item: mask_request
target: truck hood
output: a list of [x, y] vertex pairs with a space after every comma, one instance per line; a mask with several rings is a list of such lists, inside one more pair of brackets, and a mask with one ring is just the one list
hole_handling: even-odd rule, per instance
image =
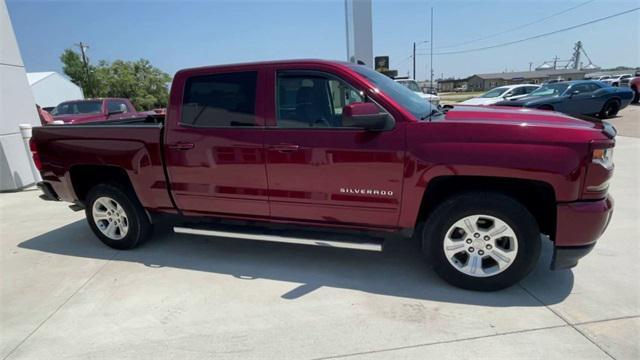
[[587, 129], [603, 129], [602, 123], [594, 121], [594, 122], [578, 119], [558, 112], [525, 108], [513, 108], [502, 106], [478, 106], [456, 105], [453, 109], [448, 111], [445, 116], [445, 121], [455, 121], [480, 123], [484, 122], [489, 123], [508, 123], [523, 126], [530, 125], [567, 127]]
[[65, 115], [57, 115], [53, 116], [54, 120], [60, 120], [66, 123], [88, 122], [93, 121], [97, 121], [105, 119], [103, 114], [67, 114]]

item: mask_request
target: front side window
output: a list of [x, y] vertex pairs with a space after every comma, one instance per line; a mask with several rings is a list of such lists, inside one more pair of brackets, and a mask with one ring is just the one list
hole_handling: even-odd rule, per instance
[[329, 128], [354, 127], [342, 118], [342, 108], [351, 103], [366, 101], [361, 93], [341, 80], [331, 77], [314, 74], [296, 74], [279, 73], [277, 80], [277, 126], [287, 128]]
[[123, 112], [128, 112], [128, 108], [126, 103], [124, 101], [116, 100], [110, 100], [108, 103], [108, 112], [111, 113], [115, 113], [120, 112], [125, 113]]
[[256, 126], [255, 108], [257, 71], [229, 73], [191, 77], [186, 82], [180, 124], [198, 127], [231, 127]]

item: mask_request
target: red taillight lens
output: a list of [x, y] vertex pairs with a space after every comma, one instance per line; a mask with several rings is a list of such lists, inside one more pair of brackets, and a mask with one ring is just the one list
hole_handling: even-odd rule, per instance
[[29, 145], [34, 163], [37, 169], [41, 171], [42, 166], [39, 154], [37, 150], [37, 147], [33, 138], [32, 137], [29, 141]]

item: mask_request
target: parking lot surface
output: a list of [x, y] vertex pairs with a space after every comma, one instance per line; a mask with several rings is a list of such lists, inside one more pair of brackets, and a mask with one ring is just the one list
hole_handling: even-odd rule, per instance
[[548, 269], [551, 253], [550, 243], [544, 243], [542, 258], [534, 272], [519, 285], [494, 293], [471, 292], [451, 287], [438, 278], [413, 245], [395, 239], [383, 253], [229, 239], [198, 237], [161, 232], [139, 249], [118, 252], [103, 245], [93, 236], [81, 212], [71, 212], [64, 203], [43, 202], [36, 190], [0, 194], [0, 359], [170, 359], [316, 359], [339, 358], [368, 359], [640, 359], [640, 185], [640, 169], [639, 106], [625, 109], [614, 122], [621, 131], [615, 152], [616, 172], [610, 188], [616, 201], [613, 220], [593, 252], [571, 271], [552, 272]]

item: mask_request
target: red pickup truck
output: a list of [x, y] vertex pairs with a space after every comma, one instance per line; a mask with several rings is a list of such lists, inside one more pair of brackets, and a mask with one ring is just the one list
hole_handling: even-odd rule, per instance
[[[378, 244], [363, 234], [388, 230], [418, 239], [438, 274], [451, 283], [468, 289], [494, 290], [510, 286], [524, 277], [538, 261], [544, 233], [554, 243], [553, 269], [571, 268], [590, 251], [607, 226], [612, 212], [612, 200], [608, 193], [608, 182], [611, 176], [615, 129], [606, 122], [588, 122], [555, 112], [499, 107], [460, 107], [443, 114], [407, 88], [379, 73], [356, 64], [316, 60], [298, 60], [205, 67], [178, 71], [173, 81], [166, 117], [148, 117], [120, 121], [35, 128], [31, 144], [34, 160], [42, 175], [43, 199], [73, 202], [72, 209], [85, 209], [90, 227], [102, 242], [117, 249], [131, 249], [147, 238], [161, 214], [174, 214], [175, 232], [283, 241], [309, 242], [319, 245], [367, 247]], [[247, 233], [254, 227], [247, 226], [236, 232], [225, 232], [216, 227], [221, 219], [239, 219], [251, 224], [285, 223], [294, 228], [328, 227], [363, 233], [361, 241], [344, 242]]]
[[65, 123], [72, 124], [83, 123], [97, 121], [127, 119], [141, 117], [150, 113], [138, 113], [134, 106], [128, 99], [122, 98], [101, 98], [97, 99], [91, 99], [67, 101], [61, 103], [54, 108], [51, 112], [53, 116], [54, 120], [60, 120]]

